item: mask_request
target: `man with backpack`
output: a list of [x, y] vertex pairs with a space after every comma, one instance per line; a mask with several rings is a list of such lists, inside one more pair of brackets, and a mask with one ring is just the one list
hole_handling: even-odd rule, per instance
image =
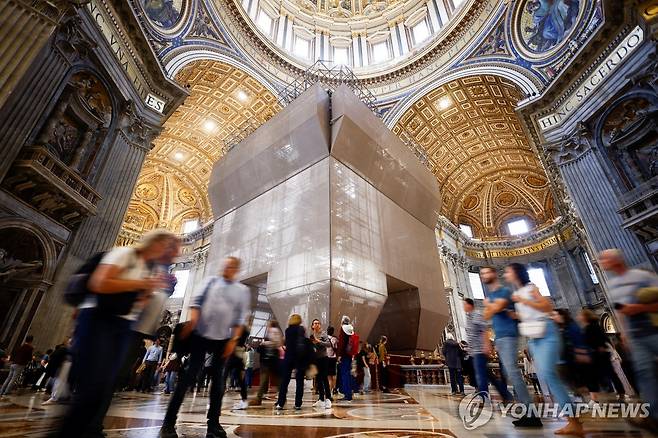
[[236, 281], [240, 266], [240, 258], [228, 257], [224, 262], [222, 276], [211, 276], [191, 300], [189, 319], [182, 328], [180, 336], [183, 339], [189, 338], [190, 351], [190, 362], [187, 370], [178, 381], [168, 407], [160, 433], [161, 438], [178, 438], [175, 426], [177, 416], [188, 388], [192, 387], [204, 362], [206, 352], [213, 353], [211, 372], [212, 380], [210, 391], [210, 401], [207, 416], [207, 431], [206, 438], [225, 438], [226, 434], [219, 422], [222, 400], [224, 393], [223, 371], [226, 359], [232, 355], [251, 314], [251, 293], [248, 287]]
[[341, 320], [341, 329], [339, 337], [338, 350], [337, 354], [339, 362], [338, 364], [340, 377], [341, 391], [344, 397], [343, 401], [351, 402], [353, 390], [352, 363], [354, 356], [358, 353], [359, 347], [359, 336], [355, 333], [349, 317], [344, 315]]

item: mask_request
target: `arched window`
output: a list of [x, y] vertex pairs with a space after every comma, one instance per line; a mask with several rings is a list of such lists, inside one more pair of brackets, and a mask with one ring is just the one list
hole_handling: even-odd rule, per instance
[[530, 231], [530, 226], [529, 221], [525, 218], [517, 218], [512, 220], [507, 223], [507, 227], [510, 235], [515, 236], [526, 234]]
[[472, 238], [474, 237], [472, 228], [470, 225], [466, 224], [459, 224], [459, 229], [470, 238]]

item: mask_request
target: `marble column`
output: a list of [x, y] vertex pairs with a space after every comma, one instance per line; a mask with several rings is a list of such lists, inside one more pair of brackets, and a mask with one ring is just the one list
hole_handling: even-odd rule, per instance
[[[0, 87], [0, 125], [4, 127], [0, 133], [0, 141], [3, 145], [0, 149], [0, 180], [3, 179], [23, 146], [29, 139], [44, 113], [48, 111], [48, 105], [53, 103], [61, 90], [61, 86], [64, 76], [74, 62], [95, 44], [79, 30], [78, 19], [73, 15], [64, 19], [57, 31], [51, 38], [50, 43], [40, 47], [38, 53], [32, 57], [25, 58], [22, 62], [30, 62], [25, 68], [25, 74], [19, 79], [13, 79], [11, 93], [7, 99], [2, 97], [2, 91]], [[0, 50], [7, 48], [8, 39], [3, 36]], [[20, 70], [13, 72], [17, 75]]]
[[579, 126], [576, 132], [559, 142], [544, 145], [544, 149], [550, 154], [557, 165], [568, 192], [594, 251], [598, 252], [608, 248], [618, 248], [623, 251], [630, 266], [651, 266], [645, 250], [636, 235], [622, 226], [622, 216], [617, 212], [619, 206], [616, 196], [616, 187], [591, 145], [591, 135], [583, 126]]
[[1, 39], [0, 48], [0, 108], [2, 107], [21, 79], [27, 72], [55, 30], [59, 20], [68, 6], [65, 2], [39, 0], [35, 1], [15, 0], [0, 1], [0, 20], [2, 24], [0, 32]]

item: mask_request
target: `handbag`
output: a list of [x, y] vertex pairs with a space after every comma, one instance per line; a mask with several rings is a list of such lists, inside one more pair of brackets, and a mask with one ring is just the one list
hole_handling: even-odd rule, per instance
[[318, 371], [317, 367], [313, 364], [307, 368], [305, 375], [305, 377], [307, 380], [311, 380], [315, 378], [318, 373]]
[[520, 334], [528, 338], [533, 339], [540, 338], [544, 337], [546, 331], [547, 325], [547, 320], [535, 320], [533, 321], [526, 321], [520, 322], [518, 326]]

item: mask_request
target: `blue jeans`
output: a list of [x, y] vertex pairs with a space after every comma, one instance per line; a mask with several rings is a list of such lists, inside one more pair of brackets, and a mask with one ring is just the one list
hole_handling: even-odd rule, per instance
[[488, 383], [491, 382], [502, 397], [504, 402], [508, 402], [513, 400], [513, 396], [509, 392], [505, 384], [496, 378], [493, 374], [489, 372], [487, 365], [488, 360], [486, 355], [481, 353], [473, 355], [473, 360], [478, 392], [484, 392], [488, 393]]
[[341, 392], [344, 396], [346, 400], [352, 400], [352, 377], [351, 373], [352, 363], [352, 358], [348, 357], [341, 357], [339, 365], [340, 380], [341, 386]]
[[561, 342], [561, 337], [555, 323], [548, 321], [544, 337], [531, 339], [528, 340], [529, 351], [532, 356], [538, 378], [546, 383], [551, 394], [561, 409], [566, 405], [573, 403], [566, 387], [558, 375], [557, 367], [560, 360], [562, 347]]
[[518, 337], [504, 337], [495, 339], [495, 346], [498, 352], [503, 368], [507, 380], [511, 382], [516, 393], [516, 396], [519, 402], [527, 405], [531, 403], [531, 399], [525, 382], [518, 367]]
[[9, 366], [9, 373], [0, 391], [0, 395], [6, 395], [10, 393], [23, 372], [25, 365], [19, 365], [14, 363]]
[[641, 398], [645, 403], [649, 403], [649, 412], [651, 417], [658, 420], [658, 379], [656, 375], [655, 364], [658, 357], [658, 334], [641, 337], [629, 336], [629, 345], [633, 362], [633, 367]]
[[178, 372], [174, 371], [169, 371], [166, 373], [165, 380], [165, 387], [164, 392], [169, 393], [173, 391], [175, 387], [175, 384]]

